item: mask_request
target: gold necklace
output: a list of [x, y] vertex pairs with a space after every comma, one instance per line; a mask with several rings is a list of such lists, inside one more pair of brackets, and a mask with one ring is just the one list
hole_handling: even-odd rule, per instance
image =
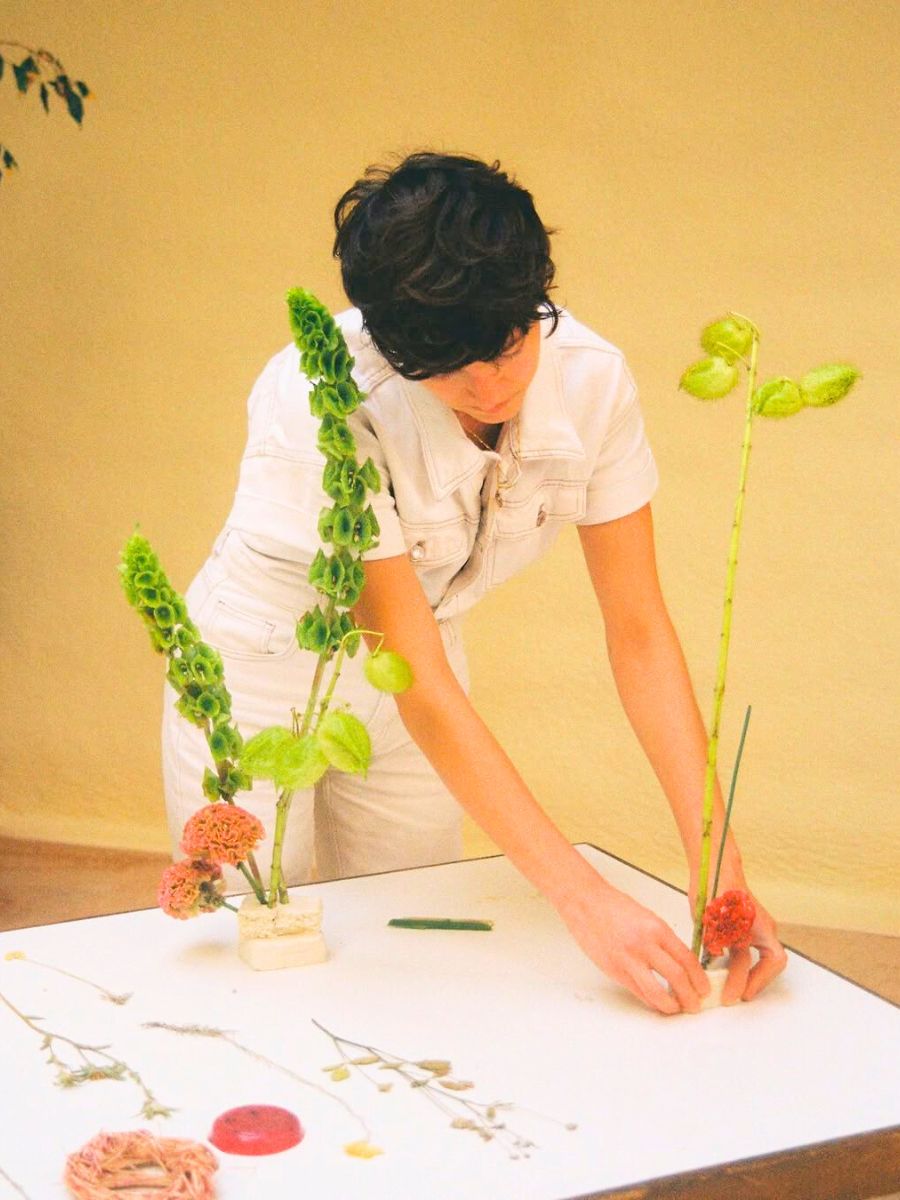
[[[516, 471], [512, 479], [508, 476], [502, 460], [499, 456], [496, 446], [492, 446], [473, 430], [463, 427], [466, 436], [475, 441], [480, 448], [498, 456], [497, 468], [498, 474], [495, 496], [498, 504], [502, 506], [503, 502], [501, 492], [511, 486], [518, 478], [520, 467], [514, 434], [514, 419], [509, 428], [509, 442]], [[497, 434], [498, 444], [502, 434], [502, 425]]]
[[[464, 432], [472, 439], [483, 449], [492, 453], [496, 453], [496, 444], [492, 446], [487, 442], [474, 430], [467, 430]], [[499, 432], [498, 430], [497, 440], [499, 440]]]

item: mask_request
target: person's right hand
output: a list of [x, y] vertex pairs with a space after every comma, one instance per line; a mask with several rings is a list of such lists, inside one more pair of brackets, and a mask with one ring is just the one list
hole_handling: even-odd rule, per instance
[[[664, 1014], [699, 1011], [702, 998], [709, 993], [710, 985], [698, 960], [662, 919], [624, 893], [610, 886], [599, 876], [560, 907], [560, 913], [578, 944], [604, 973], [631, 992], [649, 1007]], [[654, 971], [670, 985], [671, 992], [661, 983]]]

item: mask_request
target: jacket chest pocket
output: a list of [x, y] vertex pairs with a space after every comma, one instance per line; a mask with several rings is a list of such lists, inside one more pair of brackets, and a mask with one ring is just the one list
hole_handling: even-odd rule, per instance
[[469, 558], [475, 539], [477, 525], [464, 516], [459, 516], [441, 522], [419, 523], [400, 521], [407, 548], [407, 555], [415, 570], [432, 607], [441, 600], [449, 581]]
[[538, 487], [528, 498], [521, 501], [501, 497], [503, 502], [497, 513], [493, 545], [493, 564], [491, 572], [491, 585], [501, 583], [544, 554], [555, 541], [563, 525], [578, 522], [586, 513], [586, 481], [548, 481]]

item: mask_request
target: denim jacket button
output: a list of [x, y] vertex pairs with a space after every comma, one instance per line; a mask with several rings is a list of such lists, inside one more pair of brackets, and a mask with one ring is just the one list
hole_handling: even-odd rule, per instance
[[413, 561], [419, 561], [423, 559], [426, 553], [424, 545], [421, 543], [417, 543], [410, 549], [409, 556]]

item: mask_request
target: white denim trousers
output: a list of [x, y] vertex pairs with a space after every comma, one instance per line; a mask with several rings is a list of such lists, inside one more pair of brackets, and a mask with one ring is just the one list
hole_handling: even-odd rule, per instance
[[[373, 744], [372, 760], [365, 778], [329, 769], [313, 788], [294, 793], [283, 852], [284, 875], [290, 886], [314, 878], [329, 879], [450, 861], [461, 857], [461, 810], [403, 726], [393, 696], [376, 691], [363, 675], [364, 645], [353, 659], [346, 657], [332, 704], [347, 703], [368, 729]], [[304, 710], [317, 657], [297, 647], [295, 622], [319, 598], [306, 579], [308, 566], [263, 554], [251, 548], [235, 530], [226, 530], [186, 594], [189, 612], [205, 640], [221, 653], [233, 706], [233, 719], [245, 740], [268, 725], [291, 726], [291, 708]], [[176, 859], [185, 821], [206, 802], [201, 787], [205, 767], [214, 765], [202, 732], [176, 713], [174, 691], [166, 684], [162, 732], [164, 785], [169, 828]], [[235, 802], [260, 817], [267, 837], [255, 852], [259, 868], [267, 879], [273, 839], [276, 795], [273, 784], [256, 780], [251, 791], [237, 793]], [[439, 623], [450, 664], [464, 687], [468, 687], [467, 665], [456, 621]], [[224, 869], [229, 890], [247, 891], [247, 884], [238, 872]]]

